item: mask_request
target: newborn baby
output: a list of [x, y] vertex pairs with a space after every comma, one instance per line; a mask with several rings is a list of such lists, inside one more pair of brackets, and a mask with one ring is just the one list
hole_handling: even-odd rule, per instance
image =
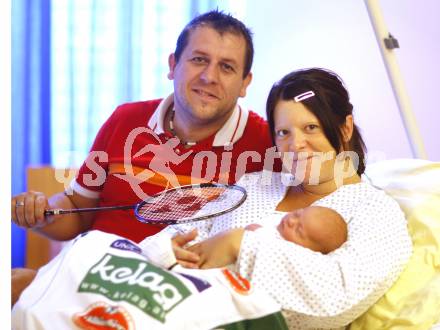
[[[341, 215], [332, 209], [326, 207], [316, 206], [311, 206], [299, 209], [288, 213], [283, 217], [277, 227], [277, 229], [283, 239], [324, 254], [327, 254], [339, 248], [347, 239], [347, 225]], [[245, 227], [246, 230], [257, 230], [262, 227], [257, 224], [251, 224]]]

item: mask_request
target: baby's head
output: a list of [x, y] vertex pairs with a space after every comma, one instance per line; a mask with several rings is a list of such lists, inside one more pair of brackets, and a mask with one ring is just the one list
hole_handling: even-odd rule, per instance
[[309, 207], [298, 209], [285, 215], [277, 227], [278, 231], [284, 239], [315, 251], [325, 254], [332, 252], [343, 244], [347, 239], [347, 226], [343, 218], [335, 211], [329, 208], [317, 206], [309, 206]]

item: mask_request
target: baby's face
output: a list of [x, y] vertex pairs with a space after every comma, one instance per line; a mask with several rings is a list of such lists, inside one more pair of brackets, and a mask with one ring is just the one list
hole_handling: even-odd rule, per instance
[[328, 253], [336, 249], [346, 241], [347, 237], [347, 227], [345, 222], [339, 214], [332, 210], [327, 208], [313, 206], [296, 210], [285, 215], [282, 219], [277, 228], [282, 237], [286, 240], [318, 252]]

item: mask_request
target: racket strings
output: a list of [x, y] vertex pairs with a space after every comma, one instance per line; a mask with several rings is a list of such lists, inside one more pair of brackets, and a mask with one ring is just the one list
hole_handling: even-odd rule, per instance
[[[220, 211], [225, 208], [225, 201], [235, 192], [231, 189], [227, 189], [223, 187], [199, 187], [201, 188], [181, 189], [173, 190], [160, 195], [144, 204], [137, 211], [139, 217], [149, 221], [156, 221], [164, 223], [167, 221], [174, 222], [177, 220], [182, 221]], [[236, 203], [237, 198], [233, 198], [226, 204]]]
[[207, 204], [214, 201], [224, 193], [225, 188], [219, 187], [206, 187], [208, 188], [179, 189], [163, 194], [143, 205], [139, 208], [138, 213], [141, 217], [152, 220], [154, 219], [158, 220], [179, 219], [179, 218], [184, 219], [189, 218], [202, 209]]

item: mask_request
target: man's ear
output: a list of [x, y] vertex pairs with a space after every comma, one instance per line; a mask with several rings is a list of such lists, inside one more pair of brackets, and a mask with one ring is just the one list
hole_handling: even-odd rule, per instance
[[353, 116], [351, 115], [347, 115], [345, 121], [346, 122], [342, 125], [341, 130], [344, 143], [344, 144], [348, 143], [351, 139], [353, 133], [354, 125], [353, 120]]
[[174, 78], [174, 72], [176, 64], [174, 53], [171, 53], [168, 58], [169, 71], [168, 76], [167, 74], [168, 79], [173, 80]]
[[241, 97], [245, 97], [246, 95], [247, 88], [250, 84], [252, 80], [252, 74], [250, 71], [247, 76], [244, 78], [240, 92], [239, 96]]

